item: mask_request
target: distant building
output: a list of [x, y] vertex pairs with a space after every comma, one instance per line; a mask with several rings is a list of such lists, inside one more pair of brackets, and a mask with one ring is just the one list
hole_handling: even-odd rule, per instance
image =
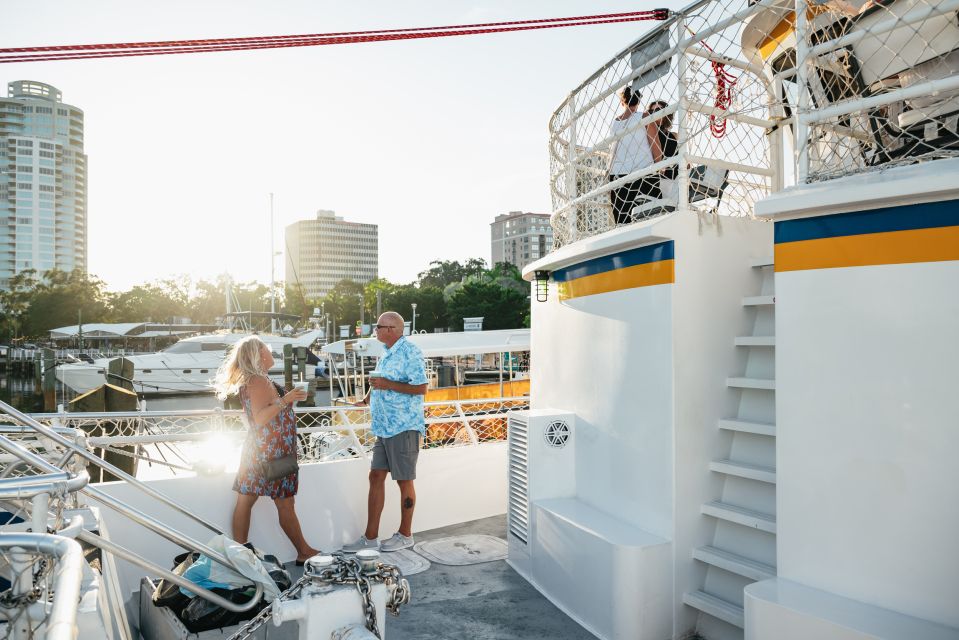
[[514, 211], [507, 214], [497, 215], [491, 226], [491, 243], [492, 265], [507, 261], [521, 269], [528, 264], [544, 256], [552, 250], [553, 238], [549, 214], [531, 213]]
[[8, 98], [0, 98], [0, 289], [15, 274], [32, 268], [42, 273], [55, 268], [65, 271], [79, 269], [86, 272], [88, 262], [86, 157], [83, 144], [84, 116], [80, 109], [62, 102], [61, 92], [51, 85], [33, 81], [16, 81], [8, 84]]
[[331, 211], [319, 210], [315, 219], [298, 221], [285, 228], [287, 250], [285, 279], [288, 286], [302, 285], [305, 297], [313, 299], [322, 297], [340, 281], [346, 279], [364, 284], [378, 277], [378, 225], [346, 221]]

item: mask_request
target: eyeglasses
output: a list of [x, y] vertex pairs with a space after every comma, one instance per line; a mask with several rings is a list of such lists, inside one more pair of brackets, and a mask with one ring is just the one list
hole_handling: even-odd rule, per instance
[[395, 328], [389, 325], [375, 325], [374, 328], [378, 330], [383, 329], [392, 329]]

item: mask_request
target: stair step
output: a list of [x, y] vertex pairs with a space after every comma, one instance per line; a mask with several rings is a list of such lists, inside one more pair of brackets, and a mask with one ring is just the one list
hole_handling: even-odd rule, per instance
[[776, 577], [776, 567], [763, 563], [711, 546], [705, 546], [693, 550], [692, 557], [702, 562], [756, 581], [770, 579]]
[[759, 268], [774, 265], [774, 256], [770, 255], [768, 256], [754, 257], [749, 260], [749, 265], [754, 268]]
[[734, 339], [735, 346], [752, 346], [771, 347], [775, 346], [775, 336], [739, 336]]
[[744, 297], [742, 301], [742, 306], [756, 306], [775, 305], [775, 295], [761, 295], [759, 296], [754, 296]]
[[761, 423], [735, 419], [720, 419], [718, 423], [719, 428], [727, 430], [744, 432], [775, 437], [776, 433], [775, 428], [775, 424]]
[[732, 377], [727, 379], [727, 386], [737, 388], [761, 389], [770, 390], [775, 390], [775, 380], [773, 379], [754, 378], [742, 377]]
[[776, 480], [776, 473], [774, 468], [755, 465], [725, 459], [711, 462], [708, 467], [712, 471], [754, 480], [775, 484]]
[[697, 591], [684, 594], [683, 599], [684, 603], [696, 609], [740, 628], [744, 628], [744, 613], [743, 608], [734, 604], [702, 591]]
[[774, 534], [776, 533], [776, 518], [772, 515], [718, 501], [713, 501], [702, 505], [701, 512], [705, 515]]

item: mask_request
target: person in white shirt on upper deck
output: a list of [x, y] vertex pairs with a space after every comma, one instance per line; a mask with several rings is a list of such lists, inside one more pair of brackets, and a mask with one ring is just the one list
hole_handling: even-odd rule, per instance
[[[619, 94], [624, 111], [611, 122], [610, 135], [624, 135], [613, 143], [611, 150], [611, 160], [609, 170], [609, 182], [618, 180], [629, 174], [652, 165], [663, 158], [656, 123], [648, 123], [645, 127], [636, 125], [644, 114], [638, 113], [642, 95], [627, 86]], [[658, 182], [657, 178], [648, 177], [630, 181], [610, 191], [610, 199], [616, 224], [627, 224], [633, 221], [631, 212], [637, 195], [641, 193], [652, 196]]]

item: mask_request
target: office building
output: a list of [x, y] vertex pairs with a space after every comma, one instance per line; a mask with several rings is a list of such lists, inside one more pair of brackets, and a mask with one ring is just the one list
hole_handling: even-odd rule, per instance
[[350, 222], [338, 216], [333, 211], [319, 210], [314, 219], [298, 221], [286, 227], [286, 286], [296, 286], [297, 281], [303, 288], [303, 294], [311, 300], [325, 296], [327, 292], [343, 279], [349, 279], [364, 285], [378, 276], [378, 225]]
[[528, 264], [544, 256], [552, 250], [553, 237], [549, 214], [531, 213], [515, 211], [498, 215], [491, 225], [491, 263], [494, 265], [501, 262], [511, 263], [521, 270]]
[[68, 271], [79, 269], [86, 273], [88, 263], [86, 158], [83, 142], [84, 121], [82, 110], [62, 102], [61, 92], [51, 85], [33, 81], [16, 81], [8, 84], [8, 96], [0, 99], [0, 289], [15, 274], [31, 268], [40, 273], [53, 269]]

